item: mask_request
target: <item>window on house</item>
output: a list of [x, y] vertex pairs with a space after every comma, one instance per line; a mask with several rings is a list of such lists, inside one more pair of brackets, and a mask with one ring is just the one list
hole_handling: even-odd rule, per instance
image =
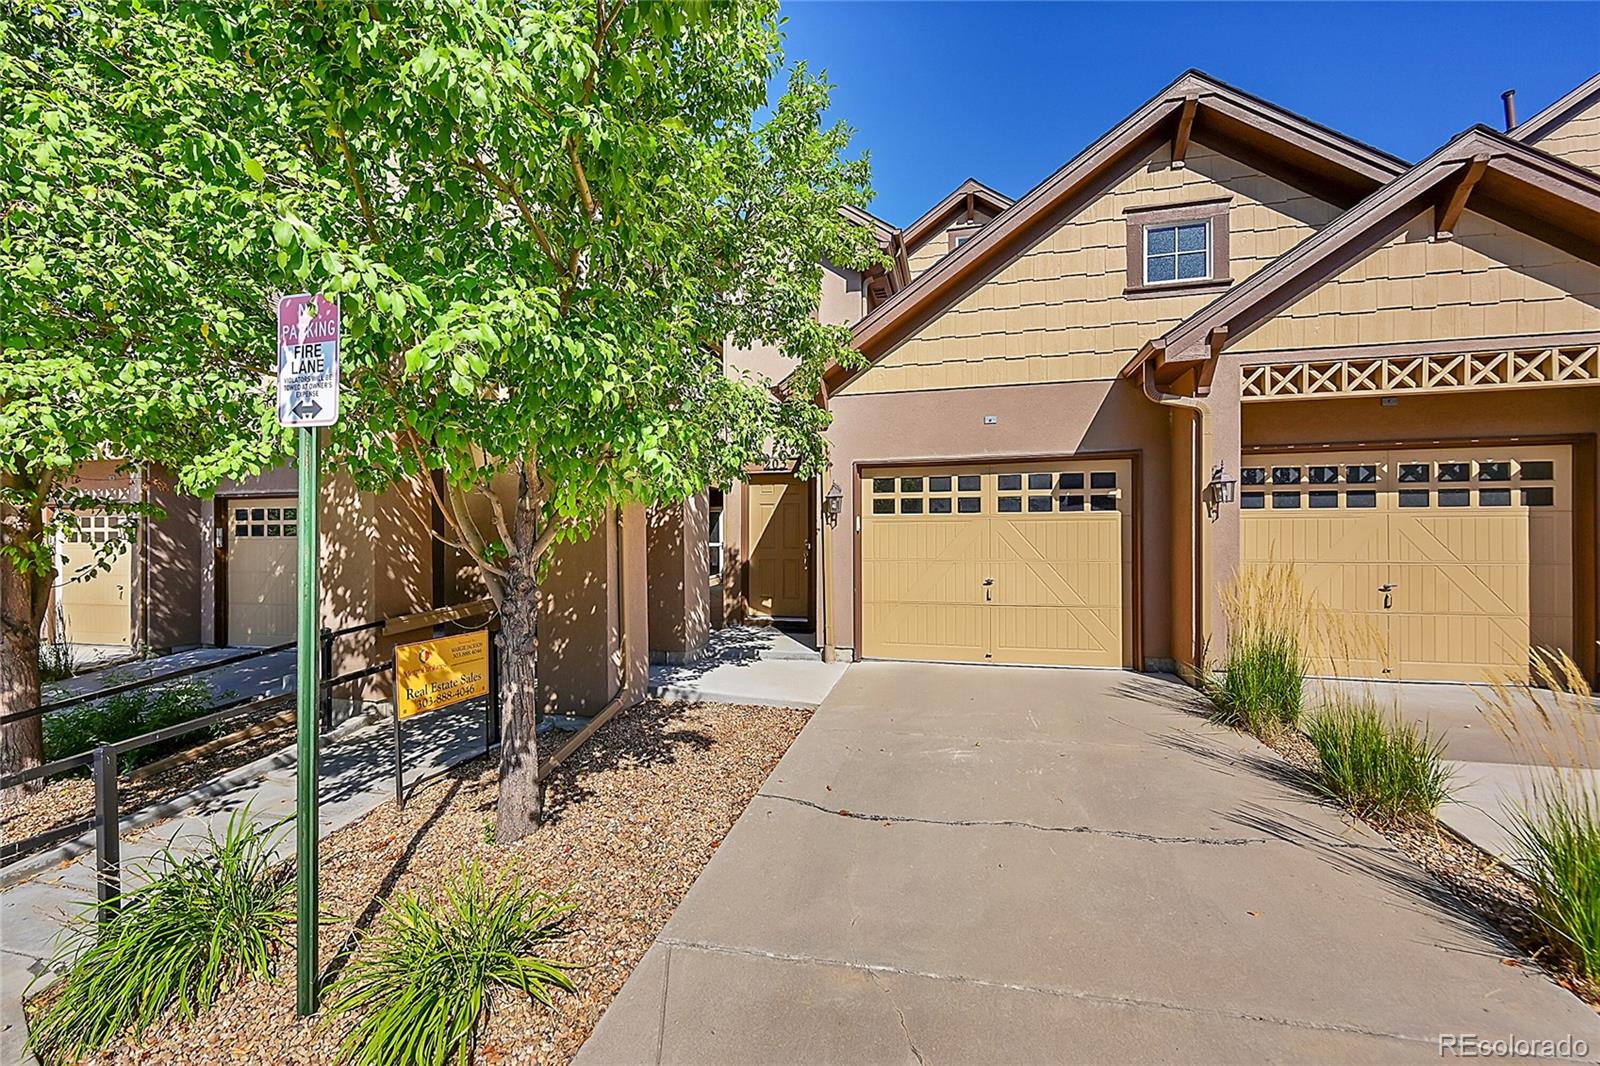
[[1209, 233], [1210, 225], [1208, 221], [1197, 221], [1145, 228], [1145, 284], [1157, 284], [1175, 281], [1202, 280], [1210, 277]]
[[713, 581], [720, 580], [723, 568], [723, 490], [712, 487], [709, 491], [708, 549], [709, 571]]

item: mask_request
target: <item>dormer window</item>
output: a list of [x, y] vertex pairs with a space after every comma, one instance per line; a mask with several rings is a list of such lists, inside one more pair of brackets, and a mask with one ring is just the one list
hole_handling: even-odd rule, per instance
[[1149, 285], [1178, 281], [1192, 281], [1210, 278], [1209, 255], [1210, 222], [1202, 221], [1164, 226], [1150, 226], [1145, 228], [1145, 283]]
[[1169, 290], [1194, 291], [1215, 291], [1226, 287], [1231, 279], [1228, 246], [1228, 200], [1218, 200], [1184, 205], [1129, 209], [1126, 213], [1127, 235], [1127, 296], [1155, 296]]

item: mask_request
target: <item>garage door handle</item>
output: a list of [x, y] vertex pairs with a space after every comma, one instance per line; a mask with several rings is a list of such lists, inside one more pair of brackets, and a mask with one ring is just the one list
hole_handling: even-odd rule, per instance
[[1383, 608], [1387, 610], [1392, 608], [1392, 592], [1399, 586], [1395, 583], [1386, 583], [1378, 587], [1378, 590], [1384, 594]]
[[982, 585], [984, 586], [985, 598], [985, 602], [992, 602], [992, 589], [995, 579], [991, 577], [983, 579]]

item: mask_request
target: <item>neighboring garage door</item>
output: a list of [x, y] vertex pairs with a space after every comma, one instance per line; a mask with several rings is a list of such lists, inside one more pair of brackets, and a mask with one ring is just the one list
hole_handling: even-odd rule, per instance
[[1128, 461], [1059, 460], [974, 467], [933, 465], [866, 471], [861, 488], [861, 654], [870, 658], [1115, 667], [1131, 664], [1131, 467]]
[[1387, 450], [1246, 455], [1241, 478], [1243, 557], [1247, 565], [1280, 562], [1292, 567], [1331, 621], [1315, 639], [1318, 672], [1415, 680], [1483, 681], [1488, 675], [1524, 675], [1531, 645], [1573, 650], [1573, 546], [1571, 452], [1567, 446], [1402, 448]]
[[227, 640], [232, 645], [265, 646], [294, 640], [296, 631], [297, 589], [296, 559], [297, 511], [295, 498], [229, 501], [228, 508], [229, 543], [227, 573]]
[[[63, 535], [61, 547], [62, 560], [55, 592], [66, 640], [79, 644], [127, 645], [131, 644], [131, 620], [133, 537], [128, 518], [98, 514], [79, 514], [77, 528]], [[107, 571], [99, 568], [101, 553], [116, 545]]]

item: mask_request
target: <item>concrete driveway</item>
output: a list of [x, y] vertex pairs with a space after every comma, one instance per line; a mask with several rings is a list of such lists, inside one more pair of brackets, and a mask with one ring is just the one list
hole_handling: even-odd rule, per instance
[[1600, 1022], [1589, 1008], [1532, 969], [1504, 962], [1512, 949], [1443, 896], [1427, 876], [1372, 835], [1287, 784], [1273, 752], [1194, 716], [1192, 694], [1174, 681], [1128, 673], [865, 663], [851, 667], [747, 809], [598, 1026], [579, 1062], [797, 1062], [1436, 1061], [1443, 1034], [1560, 1039], [1570, 1034], [1600, 1052]]

